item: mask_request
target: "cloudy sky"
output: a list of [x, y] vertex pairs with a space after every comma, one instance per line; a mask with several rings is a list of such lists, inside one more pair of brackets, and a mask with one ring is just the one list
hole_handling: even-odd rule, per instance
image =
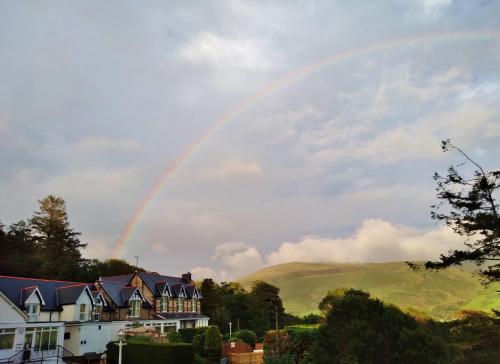
[[[0, 219], [5, 225], [30, 216], [37, 207], [36, 200], [50, 193], [65, 197], [72, 224], [88, 245], [84, 256], [108, 258], [119, 236], [157, 179], [182, 155], [188, 155], [154, 197], [127, 243], [123, 256], [132, 262], [137, 254], [143, 267], [171, 274], [192, 270], [198, 278], [207, 275], [229, 280], [268, 265], [292, 261], [331, 262], [429, 259], [461, 243], [459, 239], [429, 218], [429, 206], [435, 201], [432, 173], [462, 159], [440, 151], [440, 140], [450, 138], [488, 168], [500, 168], [500, 1], [433, 0], [353, 1], [49, 1], [0, 1]], [[237, 105], [247, 106], [214, 134], [185, 154], [194, 142]], [[249, 104], [254, 95], [266, 95]]]

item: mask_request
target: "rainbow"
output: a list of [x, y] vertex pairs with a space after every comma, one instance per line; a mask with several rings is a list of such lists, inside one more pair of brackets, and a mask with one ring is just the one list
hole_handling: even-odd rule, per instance
[[369, 45], [345, 50], [320, 60], [293, 70], [281, 78], [267, 85], [254, 94], [228, 109], [212, 122], [209, 127], [205, 130], [174, 160], [168, 164], [163, 172], [156, 180], [140, 202], [115, 243], [112, 256], [119, 258], [123, 256], [126, 246], [138, 225], [146, 213], [148, 207], [183, 163], [199, 150], [203, 144], [227, 124], [261, 101], [274, 93], [291, 85], [323, 69], [346, 61], [353, 58], [374, 53], [392, 48], [417, 45], [423, 43], [437, 43], [457, 41], [458, 42], [480, 40], [491, 40], [500, 39], [500, 29], [479, 31], [463, 31], [425, 34], [421, 36], [393, 39]]

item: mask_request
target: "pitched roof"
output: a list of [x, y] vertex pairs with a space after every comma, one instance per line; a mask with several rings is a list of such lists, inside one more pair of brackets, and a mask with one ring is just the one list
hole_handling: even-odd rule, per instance
[[38, 279], [17, 277], [5, 276], [0, 276], [0, 290], [4, 295], [8, 297], [10, 301], [16, 304], [19, 308], [24, 309], [24, 302], [34, 291], [37, 287], [45, 303], [41, 306], [41, 310], [46, 311], [60, 310], [57, 294], [57, 288], [72, 285], [84, 285], [84, 283], [52, 280]]
[[137, 287], [123, 287], [121, 290], [121, 292], [122, 298], [124, 302], [129, 302], [129, 301], [136, 292], [136, 291], [141, 295], [141, 299], [142, 297], [142, 296], [140, 293], [140, 292]]
[[113, 304], [120, 307], [124, 307], [128, 306], [128, 303], [123, 300], [123, 295], [122, 297], [121, 289], [125, 286], [122, 283], [108, 282], [103, 281], [99, 283], [99, 284], [102, 289], [111, 300]]
[[184, 285], [187, 297], [188, 298], [192, 298], [196, 291], [197, 297], [201, 299], [202, 297], [201, 295], [194, 285], [188, 285], [186, 286], [185, 287]]
[[123, 275], [119, 275], [103, 277], [100, 277], [101, 281], [106, 282], [112, 282], [116, 283], [129, 284], [132, 279], [134, 275], [132, 274], [127, 274]]
[[25, 287], [21, 289], [21, 295], [20, 304], [23, 305], [26, 303], [26, 299], [27, 301], [36, 290], [37, 292], [37, 286], [28, 286], [30, 287]]
[[156, 296], [161, 296], [162, 292], [157, 289], [158, 288], [157, 283], [166, 283], [170, 287], [174, 284], [179, 284], [186, 283], [182, 278], [178, 277], [167, 276], [158, 274], [159, 273], [138, 272], [139, 277], [140, 277], [151, 292]]
[[88, 290], [88, 286], [85, 284], [74, 284], [76, 285], [65, 286], [57, 288], [57, 294], [58, 304], [61, 305], [75, 304], [81, 295], [85, 290]]

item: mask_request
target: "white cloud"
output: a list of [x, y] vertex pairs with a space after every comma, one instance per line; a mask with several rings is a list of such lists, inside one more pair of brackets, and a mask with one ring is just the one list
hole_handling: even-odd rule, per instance
[[299, 242], [283, 242], [277, 250], [267, 255], [264, 259], [256, 248], [244, 242], [230, 242], [217, 245], [212, 261], [221, 264], [224, 268], [217, 272], [210, 267], [196, 267], [191, 270], [197, 273], [199, 279], [208, 277], [220, 280], [235, 279], [256, 271], [266, 266], [292, 262], [335, 263], [411, 261], [433, 260], [452, 249], [458, 249], [463, 248], [463, 239], [446, 226], [431, 230], [422, 231], [403, 225], [397, 225], [382, 219], [365, 219], [353, 235], [342, 238], [333, 238], [313, 236], [304, 237]]
[[219, 275], [211, 268], [203, 266], [198, 266], [190, 269], [190, 271], [194, 280], [202, 280], [206, 278], [211, 278], [215, 280], [219, 280]]
[[222, 279], [232, 279], [255, 271], [259, 269], [263, 266], [263, 258], [257, 249], [244, 242], [228, 242], [217, 245], [214, 256], [212, 257], [212, 261], [220, 262], [225, 269], [219, 272], [219, 277]]
[[179, 52], [182, 59], [194, 64], [207, 64], [214, 68], [224, 71], [235, 68], [250, 71], [262, 71], [270, 68], [271, 64], [266, 55], [265, 46], [254, 39], [233, 39], [225, 37], [206, 31], [195, 35]]
[[296, 243], [288, 242], [283, 243], [277, 250], [268, 255], [267, 264], [272, 265], [295, 261], [310, 262], [380, 262], [410, 260], [423, 260], [436, 259], [442, 253], [446, 253], [449, 249], [463, 247], [463, 239], [446, 227], [424, 232], [405, 226], [397, 226], [390, 222], [380, 219], [368, 219], [363, 221], [361, 227], [351, 236], [344, 238], [336, 238], [306, 237]]
[[136, 151], [141, 149], [142, 145], [136, 140], [132, 139], [112, 139], [105, 137], [91, 137], [87, 138], [83, 138], [75, 145], [75, 149], [80, 152], [91, 153], [108, 152], [106, 151], [123, 152]]

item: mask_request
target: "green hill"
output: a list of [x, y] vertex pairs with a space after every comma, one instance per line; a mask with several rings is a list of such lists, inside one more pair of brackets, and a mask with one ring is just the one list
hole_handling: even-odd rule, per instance
[[255, 280], [264, 280], [280, 288], [280, 295], [283, 300], [287, 312], [302, 315], [318, 311], [318, 304], [328, 291], [337, 288], [344, 287], [362, 289], [385, 302], [395, 304], [404, 309], [412, 307], [425, 312], [437, 319], [447, 319], [456, 311], [462, 309], [471, 309], [488, 311], [492, 308], [500, 309], [500, 297], [497, 292], [499, 285], [484, 288], [477, 279], [470, 271], [453, 268], [438, 272], [426, 271], [413, 271], [403, 262], [388, 263], [319, 264], [311, 263], [291, 263], [268, 267], [238, 280], [248, 289]]

